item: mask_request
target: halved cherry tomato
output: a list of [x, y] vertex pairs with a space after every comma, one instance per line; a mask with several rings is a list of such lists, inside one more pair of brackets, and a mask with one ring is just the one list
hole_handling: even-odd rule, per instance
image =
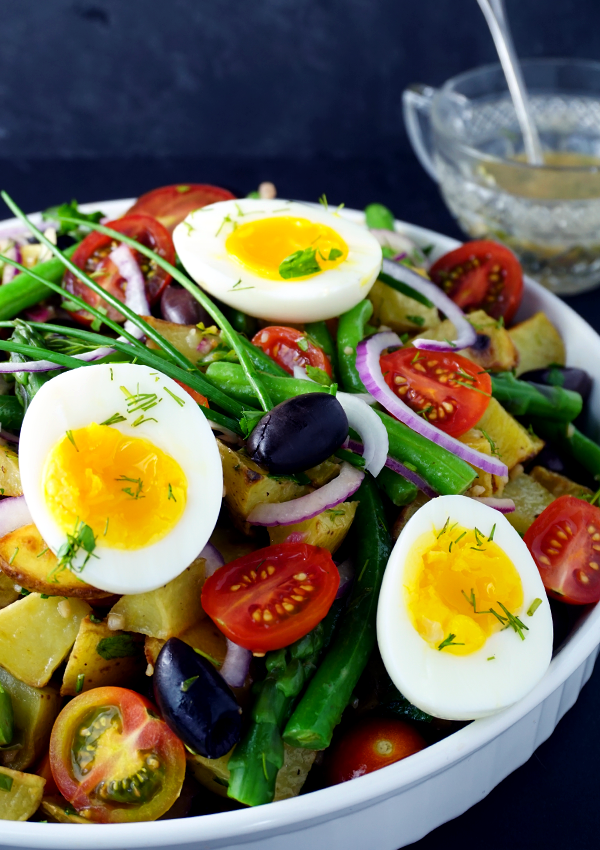
[[222, 567], [206, 580], [202, 590], [202, 607], [224, 634], [236, 643], [257, 653], [285, 647], [307, 634], [325, 617], [335, 597], [339, 584], [339, 573], [328, 550], [311, 545], [299, 543], [283, 543], [258, 550], [235, 560]]
[[60, 713], [53, 728], [50, 744], [50, 760], [53, 776], [61, 793], [79, 813], [93, 822], [119, 822], [155, 820], [167, 811], [179, 796], [185, 776], [186, 762], [184, 745], [158, 715], [157, 710], [149, 701], [134, 691], [117, 687], [101, 687], [85, 692], [71, 700]]
[[481, 419], [489, 403], [491, 395], [491, 377], [472, 361], [452, 352], [419, 351], [413, 348], [405, 348], [383, 355], [380, 359], [380, 365], [386, 382], [396, 395], [412, 409], [422, 414], [424, 418], [451, 436], [458, 437], [465, 433]]
[[53, 776], [50, 763], [49, 753], [47, 753], [38, 764], [35, 769], [34, 773], [46, 780], [46, 783], [44, 787], [44, 796], [52, 796], [59, 795], [59, 791]]
[[149, 215], [157, 219], [171, 234], [179, 223], [185, 219], [192, 211], [213, 203], [233, 199], [237, 197], [227, 190], [207, 184], [176, 184], [155, 189], [141, 196], [128, 211], [126, 215], [137, 214]]
[[563, 495], [550, 504], [536, 519], [524, 535], [524, 540], [536, 563], [548, 594], [569, 604], [588, 604], [600, 601], [600, 509], [574, 496]]
[[176, 380], [174, 381], [185, 390], [192, 398], [198, 404], [206, 408], [209, 408], [209, 404], [208, 399], [197, 391], [182, 382]]
[[439, 258], [429, 270], [429, 277], [460, 307], [467, 312], [482, 309], [495, 319], [503, 317], [506, 324], [510, 323], [520, 305], [523, 289], [523, 277], [520, 263], [512, 252], [504, 246], [492, 241], [482, 240], [469, 242]]
[[326, 372], [328, 376], [332, 377], [332, 371], [329, 359], [322, 349], [313, 344], [305, 334], [296, 329], [283, 326], [269, 326], [259, 331], [252, 339], [252, 343], [261, 349], [291, 375], [295, 365], [302, 366], [310, 365]]
[[326, 774], [331, 785], [347, 781], [379, 769], [409, 756], [425, 748], [426, 742], [414, 727], [403, 721], [396, 719], [369, 717], [360, 721], [336, 741], [327, 755], [327, 765]]
[[[93, 277], [96, 282], [122, 302], [124, 302], [126, 281], [121, 275], [115, 263], [108, 256], [118, 243], [109, 237], [94, 231], [82, 241], [72, 256], [73, 263]], [[150, 248], [170, 263], [175, 263], [175, 252], [171, 236], [159, 222], [148, 216], [136, 215], [126, 217], [107, 223], [108, 226]], [[156, 302], [172, 277], [154, 262], [132, 249], [136, 260], [142, 271], [146, 285], [146, 294], [150, 305]], [[123, 321], [123, 316], [83, 283], [71, 272], [67, 270], [63, 281], [65, 290], [79, 296], [89, 304], [96, 307], [102, 306], [107, 312], [108, 317], [115, 321]], [[72, 313], [73, 317], [83, 324], [91, 324], [93, 317], [83, 309]]]

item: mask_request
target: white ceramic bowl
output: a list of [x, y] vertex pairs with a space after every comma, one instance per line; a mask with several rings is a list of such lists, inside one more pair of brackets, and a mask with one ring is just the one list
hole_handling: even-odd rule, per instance
[[[418, 840], [439, 825], [459, 815], [486, 796], [505, 777], [528, 760], [539, 745], [548, 738], [565, 712], [572, 706], [592, 672], [600, 641], [600, 605], [583, 618], [552, 662], [546, 676], [525, 699], [501, 713], [474, 722], [454, 734], [403, 761], [338, 786], [261, 807], [186, 819], [116, 825], [87, 825], [80, 829], [72, 825], [2, 822], [0, 829], [0, 847], [45, 850], [148, 848], [197, 850], [238, 849], [260, 842], [260, 850], [304, 850], [308, 847], [331, 850], [394, 850]], [[550, 292], [528, 278], [520, 318], [542, 309], [560, 331], [566, 344], [568, 365], [586, 368], [600, 360], [600, 338], [582, 318]], [[459, 245], [457, 241], [425, 229], [399, 222], [396, 227], [423, 246], [434, 244], [433, 259]], [[86, 205], [86, 209], [101, 209], [114, 218], [131, 204], [131, 200]], [[590, 401], [593, 422], [600, 423], [600, 381], [596, 382]], [[362, 221], [362, 212], [343, 211], [351, 220]]]

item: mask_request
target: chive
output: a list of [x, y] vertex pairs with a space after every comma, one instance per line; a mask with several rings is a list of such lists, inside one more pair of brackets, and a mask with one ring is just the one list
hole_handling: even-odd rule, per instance
[[180, 407], [183, 407], [186, 403], [180, 398], [173, 393], [166, 387], [164, 387], [165, 391], [175, 400]]
[[450, 633], [447, 638], [446, 638], [438, 645], [437, 649], [440, 651], [448, 646], [465, 645], [464, 643], [455, 642], [454, 639], [457, 635]]
[[81, 673], [77, 675], [76, 684], [76, 695], [78, 695], [82, 692], [84, 684], [85, 678], [85, 674]]
[[79, 450], [74, 439], [73, 434], [71, 430], [66, 430], [66, 435], [69, 440], [72, 444], [77, 452], [79, 452]]
[[535, 598], [527, 611], [527, 615], [531, 617], [542, 603], [542, 598]]
[[196, 681], [199, 679], [199, 675], [196, 675], [189, 678], [182, 682], [180, 688], [183, 693], [187, 692], [194, 683]]
[[205, 652], [193, 646], [194, 652], [195, 652], [208, 660], [213, 664], [218, 667], [222, 666], [221, 662], [212, 656]]
[[493, 528], [492, 526], [491, 532], [488, 538], [488, 541], [493, 541], [495, 531], [496, 527], [496, 523], [494, 523]]

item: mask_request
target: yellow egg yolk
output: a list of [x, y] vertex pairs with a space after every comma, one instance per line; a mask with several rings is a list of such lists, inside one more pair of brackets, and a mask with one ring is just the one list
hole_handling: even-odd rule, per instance
[[494, 540], [491, 531], [486, 535], [477, 530], [464, 528], [450, 519], [444, 528], [427, 532], [417, 539], [410, 551], [407, 560], [404, 586], [408, 610], [415, 629], [431, 647], [457, 655], [467, 655], [481, 648], [492, 634], [510, 625], [508, 613], [516, 617], [523, 604], [523, 589], [519, 574], [513, 563]]
[[187, 482], [184, 472], [175, 460], [146, 439], [124, 435], [113, 427], [93, 423], [88, 426], [68, 432], [50, 451], [43, 470], [42, 485], [46, 504], [57, 523], [66, 532], [72, 533], [77, 522], [89, 525], [96, 537], [97, 546], [129, 550], [139, 549], [157, 542], [175, 527], [182, 515], [186, 504]]
[[[225, 241], [227, 253], [235, 258], [245, 267], [263, 277], [274, 280], [293, 279], [311, 277], [341, 264], [348, 256], [348, 246], [340, 236], [328, 226], [293, 216], [283, 216], [253, 220], [235, 228]], [[292, 257], [300, 252], [304, 252], [302, 256]]]

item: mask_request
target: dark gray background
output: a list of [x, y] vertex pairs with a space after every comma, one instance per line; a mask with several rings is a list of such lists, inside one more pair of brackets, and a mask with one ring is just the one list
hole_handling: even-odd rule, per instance
[[[439, 84], [449, 76], [494, 58], [492, 43], [475, 0], [179, 0], [5, 0], [0, 3], [0, 157], [182, 156], [215, 157], [294, 156], [308, 158], [326, 153], [341, 156], [371, 156], [406, 149], [399, 106], [402, 87], [414, 80]], [[600, 4], [594, 0], [506, 0], [520, 55], [565, 55], [600, 59]]]

